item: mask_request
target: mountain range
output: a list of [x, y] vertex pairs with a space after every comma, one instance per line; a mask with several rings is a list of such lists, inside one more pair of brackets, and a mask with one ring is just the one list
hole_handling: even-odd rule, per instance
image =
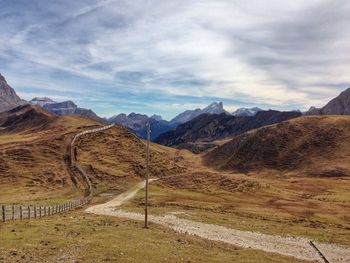
[[132, 113], [128, 115], [121, 113], [106, 120], [111, 123], [115, 123], [123, 126], [134, 132], [142, 138], [146, 138], [147, 134], [147, 124], [150, 123], [151, 131], [151, 140], [153, 140], [163, 133], [176, 128], [180, 124], [190, 121], [198, 116], [202, 114], [230, 114], [223, 109], [223, 102], [214, 102], [203, 109], [187, 110], [181, 113], [171, 120], [169, 121], [163, 120], [161, 116], [153, 114], [150, 118], [146, 115], [137, 113]]
[[157, 139], [156, 137], [155, 142], [168, 146], [188, 149], [194, 152], [199, 152], [215, 146], [213, 142], [217, 140], [235, 136], [250, 130], [258, 128], [263, 126], [281, 122], [293, 118], [300, 117], [301, 113], [296, 111], [288, 112], [284, 112], [269, 110], [267, 111], [259, 111], [253, 116], [234, 116], [223, 113], [221, 114], [203, 114], [195, 118], [190, 121], [180, 125], [175, 129], [162, 134]]
[[166, 131], [172, 128], [168, 121], [163, 120], [160, 115], [153, 115], [150, 117], [144, 114], [135, 113], [131, 113], [127, 115], [123, 113], [112, 117], [106, 120], [110, 123], [114, 123], [122, 126], [130, 130], [142, 138], [147, 138], [147, 124], [150, 123], [151, 133], [151, 140], [153, 140], [161, 134]]
[[196, 108], [198, 109], [192, 110], [187, 110], [181, 113], [175, 117], [171, 120], [170, 121], [170, 125], [174, 127], [178, 126], [178, 125], [189, 121], [193, 119], [202, 114], [220, 114], [222, 113], [229, 114], [228, 112], [224, 110], [222, 102], [216, 103], [218, 102], [214, 102], [202, 109]]
[[[47, 97], [37, 97], [28, 102], [31, 104], [38, 105], [52, 113], [59, 115], [75, 114], [85, 116], [99, 122], [105, 123], [106, 122], [115, 123], [124, 126], [142, 138], [146, 138], [146, 127], [149, 122], [151, 126], [151, 139], [164, 145], [188, 148], [196, 151], [200, 151], [213, 146], [211, 143], [217, 140], [238, 135], [248, 130], [271, 124], [276, 123], [300, 116], [301, 115], [298, 111], [288, 112], [280, 112], [271, 110], [265, 111], [257, 107], [251, 108], [240, 108], [231, 113], [225, 110], [222, 102], [214, 102], [202, 109], [187, 110], [181, 113], [169, 121], [164, 120], [160, 115], [155, 115], [149, 116], [138, 113], [131, 113], [127, 115], [123, 113], [106, 119], [100, 117], [90, 109], [80, 108], [72, 101], [57, 102]], [[345, 115], [350, 114], [350, 87], [321, 108], [312, 107], [304, 115]], [[14, 89], [9, 86], [5, 78], [0, 73], [0, 113], [24, 104], [28, 103], [20, 98], [16, 93]]]

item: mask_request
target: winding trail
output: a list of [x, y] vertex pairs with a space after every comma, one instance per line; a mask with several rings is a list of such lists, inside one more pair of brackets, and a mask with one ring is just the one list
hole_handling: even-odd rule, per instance
[[[239, 247], [255, 249], [293, 257], [304, 260], [318, 262], [324, 262], [314, 249], [310, 245], [308, 239], [300, 237], [284, 237], [271, 235], [248, 231], [237, 230], [218, 225], [209, 224], [176, 217], [174, 214], [166, 214], [162, 216], [155, 216], [149, 215], [149, 221], [168, 227], [178, 232], [201, 237], [210, 240], [224, 242]], [[127, 212], [116, 208], [134, 197], [138, 191], [145, 187], [145, 182], [140, 182], [127, 191], [119, 195], [114, 199], [103, 204], [92, 206], [86, 209], [85, 212], [101, 215], [117, 216], [134, 220], [144, 220], [144, 215], [140, 213]], [[334, 244], [318, 243], [314, 242], [331, 263], [341, 263], [350, 262], [350, 248]]]

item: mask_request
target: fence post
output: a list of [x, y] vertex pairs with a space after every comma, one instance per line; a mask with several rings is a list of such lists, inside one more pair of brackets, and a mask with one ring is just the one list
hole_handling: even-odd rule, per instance
[[20, 220], [24, 219], [23, 218], [23, 208], [21, 204], [20, 206]]
[[12, 219], [14, 222], [15, 218], [15, 207], [16, 206], [12, 205]]
[[47, 216], [47, 209], [46, 208], [48, 207], [44, 206], [44, 216]]
[[37, 208], [38, 207], [34, 206], [34, 218], [37, 218]]
[[40, 205], [39, 210], [39, 216], [41, 219], [42, 215], [42, 207]]
[[48, 216], [52, 215], [51, 210], [51, 206], [49, 206], [48, 209]]
[[27, 206], [28, 214], [28, 219], [30, 219], [30, 214], [31, 210], [30, 212], [30, 206]]
[[5, 205], [0, 206], [2, 207], [2, 221], [5, 222], [6, 221], [5, 210]]

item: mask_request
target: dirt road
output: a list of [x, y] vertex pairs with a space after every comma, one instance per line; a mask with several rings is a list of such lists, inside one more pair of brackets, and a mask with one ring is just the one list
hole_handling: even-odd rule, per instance
[[[178, 232], [194, 235], [211, 240], [225, 242], [239, 247], [256, 249], [280, 254], [290, 256], [304, 260], [319, 262], [323, 262], [320, 257], [310, 245], [308, 239], [299, 237], [285, 237], [269, 235], [256, 232], [235, 230], [223, 226], [203, 223], [180, 218], [177, 217], [173, 214], [168, 214], [161, 216], [149, 216], [149, 221], [168, 227]], [[128, 212], [116, 208], [134, 197], [137, 192], [145, 186], [145, 182], [140, 182], [129, 190], [119, 195], [114, 199], [106, 203], [90, 207], [84, 211], [88, 213], [103, 215], [117, 216], [134, 220], [144, 220], [144, 214]], [[350, 248], [332, 244], [319, 243], [314, 242], [330, 262], [335, 263], [341, 263], [350, 262]]]

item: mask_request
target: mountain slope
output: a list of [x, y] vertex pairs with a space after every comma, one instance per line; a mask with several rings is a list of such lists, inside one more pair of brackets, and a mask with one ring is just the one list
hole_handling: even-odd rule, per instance
[[24, 103], [19, 97], [13, 89], [7, 83], [6, 79], [0, 74], [0, 112], [3, 112], [11, 109]]
[[324, 107], [320, 108], [311, 107], [305, 114], [308, 115], [350, 115], [350, 88], [349, 88], [344, 91], [338, 96], [327, 103]]
[[42, 109], [41, 107], [27, 104], [28, 105], [19, 106], [8, 111], [0, 113], [0, 126], [2, 130], [6, 129], [8, 131], [21, 131], [32, 132], [36, 130], [40, 130], [44, 129], [47, 125], [55, 120], [57, 116], [53, 114]]
[[270, 169], [282, 171], [298, 171], [304, 174], [327, 176], [333, 176], [350, 175], [350, 117], [344, 116], [311, 116], [309, 117], [302, 117], [277, 124], [250, 131], [235, 137], [229, 142], [217, 148], [206, 154], [205, 159], [206, 164], [213, 167], [241, 171], [262, 171], [265, 169]]
[[154, 141], [158, 143], [169, 146], [176, 146], [182, 148], [192, 149], [194, 147], [193, 143], [211, 142], [216, 140], [234, 136], [252, 129], [258, 128], [263, 126], [284, 121], [293, 118], [301, 116], [301, 113], [297, 112], [282, 112], [270, 110], [268, 111], [260, 111], [254, 116], [246, 116], [238, 117], [225, 114], [215, 115], [203, 114], [192, 120], [179, 126], [175, 129], [162, 134]]
[[[97, 127], [102, 125], [88, 118], [77, 115], [67, 115], [61, 116], [55, 115], [36, 105], [24, 105], [0, 114], [0, 183], [3, 187], [0, 193], [0, 203], [23, 202], [30, 200], [47, 200], [47, 198], [61, 198], [81, 195], [80, 189], [83, 189], [81, 178], [77, 178], [68, 168], [69, 162], [68, 154], [71, 140], [76, 133]], [[99, 189], [107, 185], [119, 188], [131, 182], [139, 181], [145, 172], [145, 144], [128, 130], [120, 126], [116, 126], [107, 131], [100, 133], [83, 135], [76, 143], [78, 160], [89, 174], [94, 185]], [[175, 173], [185, 170], [173, 156], [173, 149], [151, 144], [151, 158], [152, 162], [150, 170], [154, 176], [161, 176]]]

